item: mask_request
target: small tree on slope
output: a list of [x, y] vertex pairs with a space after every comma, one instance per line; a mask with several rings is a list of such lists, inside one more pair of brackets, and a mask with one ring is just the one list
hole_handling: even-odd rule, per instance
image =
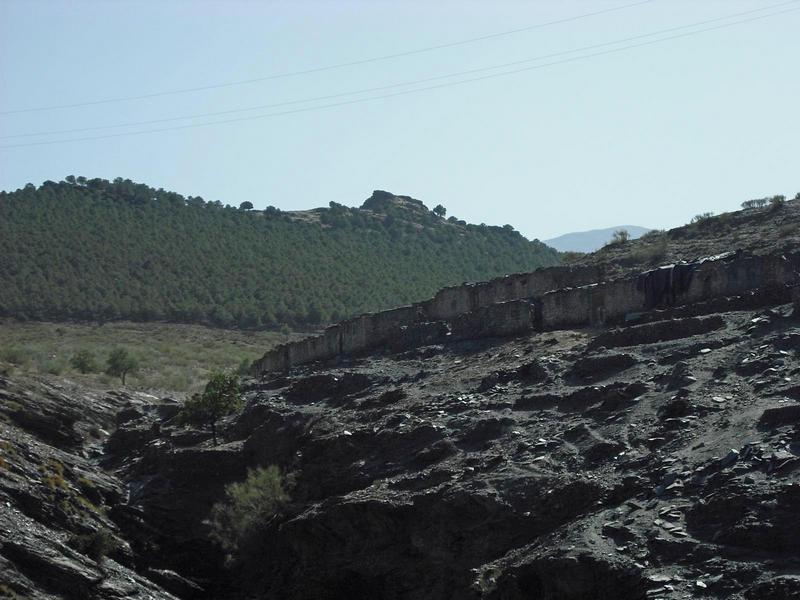
[[123, 348], [119, 348], [112, 351], [107, 361], [106, 374], [120, 378], [124, 387], [127, 374], [135, 372], [138, 368], [138, 362], [135, 357]]
[[225, 490], [225, 501], [214, 505], [208, 522], [211, 527], [211, 537], [221, 545], [225, 551], [242, 559], [260, 555], [260, 552], [248, 552], [265, 539], [264, 529], [289, 499], [287, 488], [291, 486], [291, 481], [283, 477], [276, 465], [249, 470], [245, 481], [228, 485]]
[[217, 373], [212, 375], [202, 394], [196, 394], [184, 404], [184, 417], [191, 422], [210, 427], [212, 433], [214, 446], [218, 445], [217, 432], [217, 424], [220, 418], [234, 411], [240, 404], [240, 390], [237, 376], [233, 374]]

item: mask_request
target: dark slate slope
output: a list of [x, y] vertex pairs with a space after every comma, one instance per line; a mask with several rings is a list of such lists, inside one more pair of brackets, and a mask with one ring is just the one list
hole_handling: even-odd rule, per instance
[[[139, 395], [91, 393], [64, 381], [0, 377], [0, 545], [0, 597], [13, 599], [50, 600], [57, 598], [72, 600], [176, 600], [167, 588], [188, 598], [187, 591], [200, 589], [174, 573], [149, 571], [113, 519], [114, 508], [127, 500], [125, 484], [98, 465], [104, 439], [115, 425], [115, 415], [127, 405], [141, 405], [156, 399]], [[110, 540], [107, 557], [98, 559], [89, 546], [79, 544], [102, 531], [107, 532]]]
[[800, 505], [800, 431], [797, 427], [800, 315], [791, 305], [729, 312], [726, 298], [704, 319], [663, 313], [664, 320], [611, 330], [573, 330], [427, 345], [400, 352], [379, 352], [327, 366], [301, 367], [284, 376], [252, 382], [244, 411], [225, 422], [222, 446], [177, 447], [188, 435], [164, 420], [157, 436], [151, 434], [156, 415], [124, 425], [118, 434], [131, 441], [121, 456], [137, 457], [125, 471], [166, 565], [186, 574], [213, 568], [215, 558], [179, 541], [196, 530], [226, 484], [240, 479], [246, 468], [275, 463], [295, 478], [291, 504], [269, 525], [227, 584], [230, 595], [263, 598], [521, 599], [606, 600], [676, 599], [696, 596], [732, 600], [777, 600], [800, 595]]

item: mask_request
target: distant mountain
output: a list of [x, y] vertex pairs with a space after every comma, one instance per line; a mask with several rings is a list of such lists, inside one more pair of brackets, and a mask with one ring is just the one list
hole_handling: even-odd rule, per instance
[[559, 253], [538, 241], [528, 241], [510, 226], [471, 225], [454, 217], [444, 218], [445, 210], [441, 205], [431, 210], [418, 200], [377, 190], [359, 209], [331, 202], [328, 207], [286, 213], [271, 206], [261, 212], [245, 201], [239, 209], [121, 179], [111, 181], [71, 176], [61, 182], [48, 181], [37, 188], [32, 184], [13, 192], [0, 192], [0, 316], [40, 319], [164, 320], [244, 327], [314, 327], [361, 312], [384, 309], [425, 299], [444, 286], [485, 279], [561, 263]]
[[610, 241], [615, 231], [622, 229], [627, 230], [630, 235], [630, 239], [636, 239], [652, 230], [644, 227], [628, 225], [622, 225], [613, 227], [579, 232], [568, 233], [548, 240], [543, 240], [545, 244], [561, 251], [594, 252]]

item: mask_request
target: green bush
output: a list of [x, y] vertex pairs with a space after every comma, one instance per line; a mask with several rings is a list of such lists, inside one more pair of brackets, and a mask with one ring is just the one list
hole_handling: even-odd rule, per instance
[[124, 348], [117, 348], [112, 351], [109, 356], [107, 362], [106, 374], [120, 378], [123, 386], [125, 385], [126, 377], [129, 373], [135, 372], [138, 368], [138, 360], [133, 356]]
[[67, 365], [66, 360], [55, 357], [57, 358], [47, 358], [40, 361], [38, 365], [38, 371], [54, 375], [61, 375], [67, 370]]
[[237, 369], [237, 373], [241, 376], [245, 376], [249, 374], [252, 362], [249, 358], [244, 358], [240, 363]]
[[770, 198], [767, 197], [763, 198], [759, 198], [746, 201], [741, 204], [741, 207], [746, 210], [749, 209], [753, 209], [762, 208], [766, 206], [770, 200]]
[[287, 484], [278, 467], [273, 465], [265, 468], [261, 467], [249, 471], [245, 481], [228, 485], [225, 490], [225, 501], [214, 505], [208, 523], [211, 527], [211, 537], [229, 554], [236, 555], [258, 537], [284, 504], [290, 499], [286, 488]]
[[96, 372], [98, 371], [98, 366], [94, 355], [90, 350], [83, 349], [73, 355], [70, 361], [71, 366], [80, 373], [84, 374]]
[[771, 198], [770, 202], [770, 206], [772, 210], [777, 210], [781, 208], [785, 205], [786, 199], [784, 195], [776, 195]]
[[17, 366], [25, 366], [31, 361], [31, 353], [28, 349], [17, 346], [9, 346], [4, 348], [0, 348], [0, 361], [7, 362]]
[[630, 235], [628, 231], [624, 229], [621, 229], [613, 232], [612, 238], [606, 245], [606, 247], [610, 247], [622, 245], [626, 244], [630, 239]]
[[216, 425], [220, 418], [236, 410], [240, 404], [240, 390], [237, 376], [233, 374], [217, 373], [212, 375], [202, 394], [196, 394], [185, 403], [181, 419], [185, 422], [190, 422], [202, 425], [209, 426], [212, 432], [214, 445], [217, 446], [217, 430]]
[[663, 230], [654, 229], [647, 232], [639, 238], [644, 241], [656, 239], [666, 236], [666, 232]]
[[69, 545], [79, 552], [87, 556], [99, 564], [109, 554], [115, 552], [119, 547], [119, 542], [110, 531], [104, 528], [100, 528], [89, 534], [79, 535], [73, 536], [69, 541]]
[[690, 224], [701, 224], [708, 223], [713, 218], [714, 214], [713, 212], [706, 212], [694, 216], [691, 220]]

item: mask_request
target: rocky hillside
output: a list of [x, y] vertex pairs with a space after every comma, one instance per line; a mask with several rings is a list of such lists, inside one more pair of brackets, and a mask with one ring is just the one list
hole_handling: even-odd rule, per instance
[[[128, 485], [99, 464], [109, 432], [116, 428], [117, 416], [134, 406], [150, 405], [158, 399], [147, 396], [113, 392], [99, 394], [58, 379], [8, 378], [0, 375], [0, 546], [0, 598], [39, 600], [50, 599], [128, 598], [140, 600], [173, 600], [177, 597], [166, 590], [185, 596], [197, 586], [173, 572], [148, 568], [147, 557], [135, 551], [118, 526], [120, 512], [128, 503]], [[175, 404], [157, 405], [162, 415], [174, 413]]]
[[262, 384], [251, 392], [248, 410], [230, 424], [228, 449], [243, 462], [277, 462], [298, 475], [293, 505], [283, 521], [272, 528], [263, 573], [245, 573], [262, 598], [504, 598], [615, 599], [708, 597], [787, 600], [800, 594], [800, 484], [799, 375], [800, 322], [787, 305], [770, 309], [681, 318], [612, 331], [564, 331], [509, 340], [468, 341], [357, 360], [339, 366], [304, 370]]
[[[248, 382], [245, 408], [221, 423], [221, 445], [213, 446], [210, 432], [188, 428], [176, 420], [177, 403], [142, 395], [91, 393], [59, 380], [0, 379], [1, 445], [0, 588], [8, 597], [43, 598], [329, 598], [638, 599], [702, 597], [748, 600], [783, 600], [800, 595], [800, 356], [800, 306], [767, 304], [764, 296], [745, 296], [736, 304], [729, 298], [660, 312], [641, 324], [615, 328], [569, 329], [511, 337], [482, 337], [339, 359]], [[208, 518], [213, 504], [223, 499], [225, 484], [243, 480], [248, 469], [274, 464], [292, 477], [291, 499], [236, 562], [226, 568], [224, 552], [210, 540]]]
[[800, 198], [761, 208], [754, 208], [717, 215], [698, 215], [691, 224], [664, 231], [654, 230], [640, 238], [623, 244], [608, 245], [594, 253], [585, 255], [573, 264], [580, 265], [604, 265], [609, 275], [634, 271], [646, 266], [655, 266], [683, 260], [694, 260], [701, 257], [713, 256], [738, 249], [746, 249], [755, 253], [769, 253], [796, 249], [800, 244]]

